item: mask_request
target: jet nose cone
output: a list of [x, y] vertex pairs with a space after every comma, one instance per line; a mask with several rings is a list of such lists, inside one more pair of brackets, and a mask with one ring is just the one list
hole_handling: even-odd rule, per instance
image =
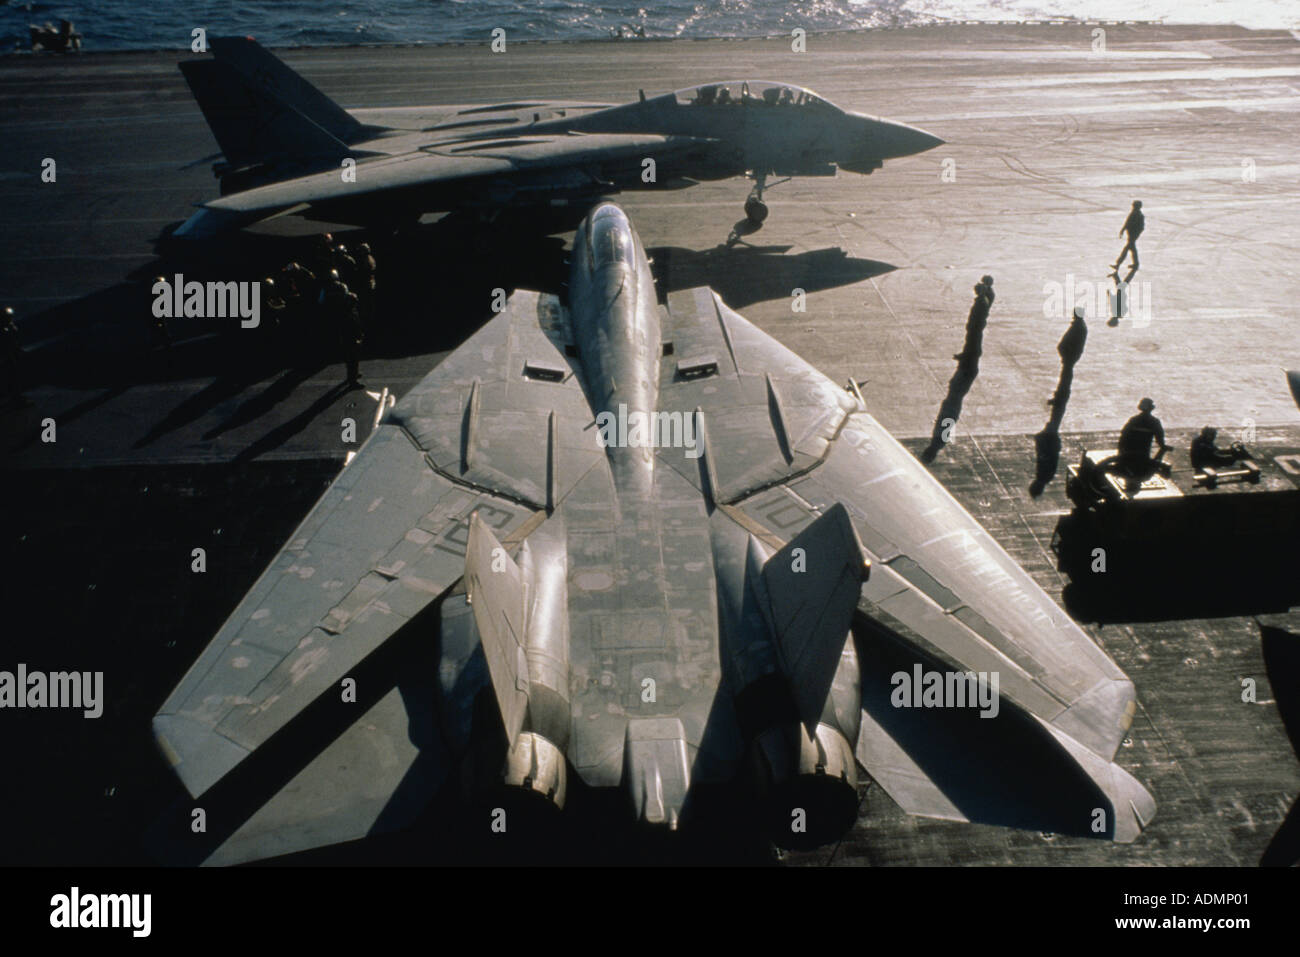
[[944, 144], [944, 140], [924, 130], [906, 124], [883, 121], [877, 123], [871, 138], [879, 148], [881, 157], [887, 159], [917, 154]]
[[945, 141], [924, 130], [905, 124], [858, 114], [863, 130], [864, 151], [875, 159], [883, 160], [911, 155], [929, 150], [942, 145]]

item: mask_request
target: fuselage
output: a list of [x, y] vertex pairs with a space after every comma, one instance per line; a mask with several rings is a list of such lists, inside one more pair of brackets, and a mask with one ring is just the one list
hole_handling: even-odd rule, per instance
[[616, 206], [604, 203], [590, 212], [576, 231], [571, 264], [569, 317], [596, 436], [608, 463], [607, 479], [594, 478], [560, 510], [567, 543], [572, 725], [568, 758], [588, 785], [627, 787], [639, 818], [674, 826], [692, 782], [730, 774], [727, 758], [720, 764], [698, 754], [721, 681], [719, 628], [706, 505], [696, 489], [670, 468], [657, 468], [657, 448], [674, 434], [661, 431], [658, 414], [663, 330], [648, 258], [626, 215]]
[[[762, 81], [711, 84], [613, 106], [570, 105], [546, 109], [470, 107], [431, 125], [364, 125], [348, 143], [358, 175], [340, 177], [338, 156], [276, 154], [265, 161], [235, 170], [223, 165], [222, 197], [206, 205], [175, 233], [179, 237], [200, 238], [308, 204], [326, 218], [351, 223], [399, 222], [416, 214], [460, 209], [549, 208], [557, 201], [581, 206], [621, 190], [646, 190], [742, 175], [831, 176], [839, 169], [868, 174], [889, 159], [929, 150], [943, 141], [916, 127], [841, 109], [802, 88]], [[659, 168], [647, 178], [645, 159], [656, 157]], [[380, 119], [385, 111], [367, 111]]]
[[[617, 426], [614, 443], [605, 444], [620, 501], [631, 497], [646, 500], [653, 492], [654, 454], [649, 430], [657, 412], [662, 338], [654, 286], [646, 254], [626, 215], [616, 205], [604, 204], [593, 210], [580, 226], [575, 237], [570, 280], [570, 313], [575, 336], [582, 345], [579, 356], [594, 413]], [[626, 434], [622, 433], [621, 423], [628, 423]]]
[[[610, 203], [589, 212], [576, 232], [571, 262], [568, 329], [576, 349], [575, 365], [606, 466], [592, 468], [521, 547], [520, 566], [530, 609], [523, 644], [530, 684], [529, 718], [508, 756], [506, 784], [541, 791], [559, 805], [564, 789], [560, 766], [570, 766], [589, 787], [624, 787], [637, 819], [675, 828], [697, 787], [733, 783], [751, 750], [768, 785], [788, 786], [827, 762], [842, 770], [831, 777], [836, 799], [852, 793], [851, 741], [857, 734], [857, 664], [850, 644], [814, 739], [801, 733], [791, 711], [770, 629], [752, 601], [755, 576], [771, 554], [716, 508], [690, 472], [691, 446], [701, 440], [694, 416], [659, 410], [665, 332], [645, 249], [624, 212]], [[676, 465], [661, 461], [658, 451], [667, 446]], [[736, 695], [757, 686], [745, 705]], [[815, 803], [825, 799], [814, 793], [798, 800]], [[835, 703], [849, 719], [837, 721]]]
[[649, 133], [688, 138], [714, 145], [696, 157], [691, 176], [709, 176], [700, 170], [712, 166], [717, 177], [746, 172], [783, 175], [833, 175], [836, 167], [862, 173], [878, 168], [885, 160], [915, 154], [940, 145], [943, 141], [920, 128], [839, 108], [806, 89], [769, 81], [753, 80], [712, 83], [562, 119], [548, 119], [533, 125], [528, 132]]

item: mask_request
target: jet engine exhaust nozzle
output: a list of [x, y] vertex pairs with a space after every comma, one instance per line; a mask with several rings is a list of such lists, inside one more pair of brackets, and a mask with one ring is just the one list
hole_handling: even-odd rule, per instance
[[522, 732], [505, 755], [504, 764], [496, 765], [497, 773], [490, 773], [486, 750], [481, 750], [468, 768], [469, 800], [472, 805], [490, 810], [494, 825], [503, 833], [519, 836], [523, 840], [548, 842], [555, 837], [565, 803], [567, 788], [566, 760], [562, 751], [544, 736], [531, 732]]
[[565, 757], [557, 746], [541, 735], [524, 731], [518, 738], [507, 754], [502, 783], [507, 788], [519, 789], [545, 799], [558, 810], [562, 810], [565, 802], [567, 780]]
[[770, 729], [755, 740], [753, 756], [759, 784], [762, 816], [771, 840], [782, 848], [807, 850], [835, 841], [853, 825], [858, 812], [857, 769], [852, 748], [842, 733], [829, 724], [819, 723], [812, 738], [803, 726]]

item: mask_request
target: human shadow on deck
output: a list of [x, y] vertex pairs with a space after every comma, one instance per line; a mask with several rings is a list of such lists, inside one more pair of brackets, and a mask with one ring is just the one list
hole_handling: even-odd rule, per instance
[[661, 299], [671, 292], [702, 286], [712, 287], [729, 307], [739, 309], [757, 302], [790, 298], [796, 289], [812, 292], [848, 285], [893, 271], [896, 266], [878, 261], [851, 257], [842, 248], [828, 248], [789, 255], [790, 245], [754, 246], [743, 244], [730, 247], [721, 246], [700, 251], [677, 247], [654, 247], [648, 250]]
[[978, 373], [960, 364], [949, 381], [947, 393], [940, 406], [932, 432], [931, 440], [919, 457], [922, 462], [928, 464], [934, 461], [940, 451], [954, 437], [956, 424], [961, 412], [963, 401], [973, 384]]
[[1031, 497], [1038, 498], [1054, 478], [1058, 470], [1062, 443], [1060, 435], [1060, 428], [1070, 396], [1073, 377], [1073, 362], [1063, 361], [1057, 387], [1049, 402], [1051, 413], [1042, 430], [1034, 436], [1035, 448], [1035, 476], [1029, 488]]
[[979, 373], [979, 361], [982, 355], [983, 338], [987, 322], [989, 302], [977, 293], [982, 287], [976, 286], [977, 295], [967, 320], [962, 350], [953, 356], [958, 364], [949, 382], [947, 392], [936, 416], [930, 443], [921, 453], [920, 460], [927, 464], [932, 463], [944, 446], [953, 439], [964, 400]]

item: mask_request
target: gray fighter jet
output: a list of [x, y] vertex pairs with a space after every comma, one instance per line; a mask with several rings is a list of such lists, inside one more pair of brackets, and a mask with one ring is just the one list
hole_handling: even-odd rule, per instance
[[[602, 204], [587, 215], [574, 239], [568, 302], [525, 290], [404, 397], [346, 466], [153, 719], [158, 744], [197, 803], [241, 774], [274, 784], [223, 837], [211, 863], [265, 857], [403, 826], [436, 791], [455, 778], [469, 799], [463, 826], [516, 834], [548, 825], [521, 807], [561, 812], [574, 775], [590, 788], [624, 789], [631, 818], [667, 829], [690, 826], [699, 793], [729, 787], [782, 846], [810, 846], [836, 839], [857, 817], [859, 765], [908, 812], [1132, 841], [1155, 813], [1153, 798], [1113, 758], [1137, 712], [1132, 682], [865, 408], [857, 388], [841, 389], [701, 287], [672, 293], [659, 305], [642, 243], [619, 207]], [[418, 646], [438, 642], [427, 671], [392, 664], [395, 680], [366, 667], [401, 632]]]
[[680, 188], [701, 180], [747, 175], [756, 181], [744, 211], [754, 227], [767, 217], [763, 194], [769, 176], [827, 176], [841, 169], [868, 174], [888, 159], [919, 153], [943, 141], [916, 128], [839, 109], [809, 91], [784, 84], [752, 80], [711, 84], [621, 105], [548, 102], [530, 99], [492, 106], [345, 111], [249, 37], [212, 39], [213, 56], [179, 64], [226, 158], [216, 166], [223, 196], [203, 205], [174, 235], [183, 239], [203, 238], [283, 213], [302, 213], [335, 223], [397, 226], [430, 212], [575, 205], [579, 214], [597, 199], [624, 189]]

